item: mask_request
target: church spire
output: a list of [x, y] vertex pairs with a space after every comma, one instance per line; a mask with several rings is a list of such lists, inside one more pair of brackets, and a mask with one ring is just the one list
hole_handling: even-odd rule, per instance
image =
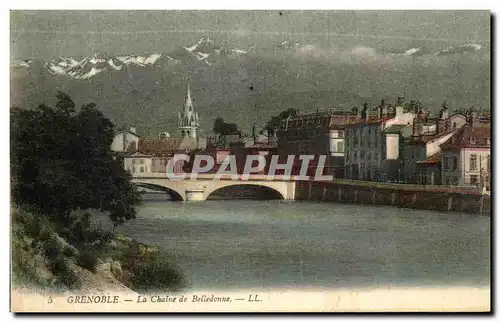
[[183, 108], [183, 112], [179, 112], [179, 129], [181, 133], [182, 137], [187, 137], [196, 138], [197, 133], [199, 129], [198, 114], [194, 110], [191, 95], [190, 89], [190, 85], [188, 82], [187, 86], [187, 90], [184, 104]]
[[187, 87], [187, 91], [184, 106], [184, 113], [186, 116], [191, 114], [193, 111], [193, 107], [190, 90], [190, 85], [188, 82]]

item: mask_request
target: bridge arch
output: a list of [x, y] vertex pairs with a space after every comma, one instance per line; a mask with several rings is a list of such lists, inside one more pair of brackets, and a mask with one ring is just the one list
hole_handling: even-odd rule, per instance
[[[245, 182], [241, 182], [233, 183], [214, 188], [213, 190], [205, 192], [205, 199], [208, 200], [215, 199], [218, 194], [224, 196], [224, 193], [239, 191], [243, 193], [248, 195], [252, 193], [254, 198], [249, 199], [280, 199], [282, 200], [286, 198], [281, 191], [275, 188], [268, 185], [257, 183]], [[234, 197], [230, 199], [235, 199], [233, 194]]]
[[161, 185], [143, 182], [133, 182], [136, 186], [154, 190], [158, 190], [166, 193], [171, 197], [171, 201], [184, 201], [184, 198], [182, 194], [174, 189]]

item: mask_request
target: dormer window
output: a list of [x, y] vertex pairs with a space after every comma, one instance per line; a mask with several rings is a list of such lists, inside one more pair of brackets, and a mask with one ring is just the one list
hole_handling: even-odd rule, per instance
[[487, 138], [486, 140], [486, 144], [488, 145], [492, 145], [491, 144], [490, 138]]
[[470, 143], [473, 144], [477, 143], [476, 142], [474, 137], [471, 137], [470, 139]]

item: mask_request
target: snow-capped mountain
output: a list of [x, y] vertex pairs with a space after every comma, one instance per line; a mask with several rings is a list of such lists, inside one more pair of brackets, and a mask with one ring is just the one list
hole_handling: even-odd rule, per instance
[[16, 68], [30, 68], [32, 63], [32, 60], [14, 60], [12, 61], [11, 62], [11, 67]]
[[[129, 55], [109, 56], [98, 54], [98, 53], [91, 56], [78, 58], [70, 57], [59, 57], [42, 63], [49, 73], [53, 75], [60, 75], [79, 80], [87, 79], [107, 71], [122, 71], [126, 66], [147, 67], [152, 67], [162, 63], [170, 65], [176, 65], [184, 63], [189, 64], [200, 64], [203, 66], [211, 66], [216, 63], [218, 58], [238, 58], [247, 54], [250, 49], [246, 50], [235, 48], [226, 48], [216, 44], [214, 40], [209, 38], [202, 38], [193, 44], [188, 46], [182, 46], [170, 53], [164, 53], [158, 52]], [[10, 65], [15, 68], [24, 68], [29, 69], [33, 62], [29, 60], [14, 60]]]
[[462, 44], [449, 47], [445, 49], [436, 50], [432, 51], [427, 48], [417, 47], [413, 47], [406, 50], [404, 52], [392, 53], [389, 55], [396, 56], [422, 56], [424, 55], [443, 56], [460, 54], [475, 53], [479, 51], [484, 47], [479, 44], [471, 43], [467, 44]]
[[438, 51], [435, 55], [450, 55], [457, 54], [470, 53], [474, 53], [481, 50], [482, 46], [478, 44], [473, 43], [469, 43], [467, 44], [463, 44], [455, 46], [452, 46], [446, 49]]
[[50, 73], [54, 75], [62, 75], [69, 76], [74, 79], [86, 79], [108, 70], [121, 70], [126, 65], [132, 65], [145, 66], [154, 64], [162, 55], [160, 54], [154, 53], [146, 55], [126, 56], [109, 57], [99, 54], [95, 54], [89, 57], [84, 57], [81, 59], [77, 59], [70, 57], [62, 57], [57, 59], [53, 59], [45, 63], [45, 66]]
[[286, 40], [287, 41], [282, 41], [278, 43], [275, 44], [275, 47], [281, 49], [297, 49], [301, 46], [300, 43]]

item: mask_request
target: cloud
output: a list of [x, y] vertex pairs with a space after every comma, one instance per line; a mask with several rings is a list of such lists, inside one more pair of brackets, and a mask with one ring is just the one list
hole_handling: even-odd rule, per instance
[[374, 48], [362, 45], [357, 45], [348, 49], [343, 50], [333, 49], [326, 50], [314, 45], [305, 45], [300, 47], [295, 51], [294, 56], [301, 59], [332, 63], [353, 64], [362, 64], [385, 65], [392, 64], [393, 59], [387, 55], [380, 55]]
[[296, 52], [296, 56], [306, 58], [321, 59], [329, 59], [332, 54], [331, 52], [324, 50], [314, 45], [304, 45], [306, 46], [299, 47]]

